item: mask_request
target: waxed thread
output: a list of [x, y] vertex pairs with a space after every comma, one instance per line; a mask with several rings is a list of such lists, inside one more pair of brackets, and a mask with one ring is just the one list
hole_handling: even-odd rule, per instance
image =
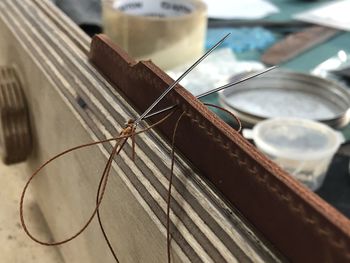
[[[99, 226], [102, 233], [105, 241], [113, 257], [117, 263], [119, 263], [120, 262], [114, 249], [112, 245], [104, 228], [101, 217], [100, 212], [100, 207], [98, 207], [97, 212], [97, 217]], [[100, 197], [101, 193], [100, 193], [102, 185], [103, 185], [103, 177], [102, 177], [99, 183], [99, 184], [96, 197], [96, 206], [98, 203], [98, 201]], [[120, 152], [123, 148], [126, 142], [127, 138], [125, 138], [122, 143], [121, 143], [119, 148], [116, 153], [116, 155], [119, 155]], [[104, 173], [108, 171], [109, 172], [111, 165], [112, 162], [110, 162], [109, 165], [108, 169], [106, 165], [104, 172]]]
[[171, 193], [172, 183], [174, 171], [175, 155], [175, 139], [178, 128], [181, 120], [185, 113], [183, 112], [177, 120], [175, 125], [174, 128], [172, 137], [171, 154], [171, 165], [170, 170], [169, 183], [167, 197], [167, 207], [166, 222], [167, 242], [167, 257], [168, 263], [172, 262], [171, 261], [171, 246], [170, 241], [171, 243], [170, 224], [170, 213]]
[[[85, 144], [70, 148], [62, 152], [51, 158], [45, 162], [30, 176], [23, 189], [20, 200], [20, 218], [21, 224], [26, 234], [35, 242], [45, 246], [56, 246], [64, 244], [70, 242], [84, 232], [91, 222], [97, 213], [101, 204], [106, 188], [108, 180], [110, 170], [113, 159], [121, 150], [127, 139], [133, 135], [131, 134], [137, 135], [145, 132], [162, 123], [172, 115], [174, 111], [168, 114], [160, 120], [153, 124], [141, 130], [136, 132], [134, 126], [129, 124], [123, 130], [120, 135], [114, 138], [107, 139], [95, 142]], [[91, 215], [81, 229], [71, 236], [61, 241], [53, 242], [48, 242], [42, 241], [35, 237], [29, 230], [26, 224], [24, 216], [24, 201], [26, 192], [30, 184], [35, 177], [39, 174], [42, 169], [52, 162], [68, 153], [87, 147], [112, 141], [116, 141], [115, 145], [106, 164], [105, 168], [100, 180], [100, 186], [98, 189], [99, 194], [96, 200], [96, 205]], [[120, 143], [123, 138], [124, 140], [120, 145]], [[118, 149], [118, 146], [122, 146]]]
[[[167, 243], [167, 263], [171, 263], [171, 243], [170, 222], [170, 213], [171, 197], [171, 193], [173, 177], [174, 173], [175, 155], [175, 141], [180, 122], [182, 119], [186, 114], [186, 112], [182, 112], [182, 113], [177, 120], [175, 124], [172, 136], [171, 155], [171, 163], [170, 170], [169, 183], [167, 197], [167, 208], [166, 221]], [[219, 106], [212, 104], [208, 103], [204, 103], [204, 105], [218, 109], [225, 112], [230, 115], [233, 119], [235, 119], [238, 125], [237, 133], [238, 131], [239, 133], [242, 129], [242, 125], [240, 119], [231, 112]]]
[[[113, 247], [104, 228], [99, 210], [104, 196], [112, 164], [114, 157], [118, 155], [127, 141], [128, 137], [132, 139], [132, 159], [135, 160], [135, 139], [136, 135], [147, 131], [163, 122], [171, 116], [176, 111], [173, 111], [159, 121], [151, 125], [146, 128], [136, 132], [132, 122], [130, 120], [127, 125], [117, 137], [74, 147], [63, 152], [55, 156], [47, 161], [34, 172], [27, 182], [22, 192], [20, 204], [20, 217], [22, 226], [26, 234], [34, 241], [42, 245], [49, 246], [55, 246], [67, 243], [79, 236], [90, 224], [95, 216], [97, 215], [99, 225], [104, 238], [115, 261], [119, 263], [119, 260]], [[25, 194], [31, 182], [38, 173], [45, 167], [53, 161], [62, 156], [70, 152], [83, 148], [111, 141], [116, 141], [116, 142], [110, 155], [100, 179], [96, 197], [96, 205], [90, 217], [80, 230], [77, 233], [66, 239], [58, 242], [44, 242], [33, 236], [28, 229], [25, 222], [23, 208]], [[177, 120], [174, 129], [172, 136], [171, 157], [171, 162], [169, 184], [167, 198], [167, 217], [166, 221], [167, 237], [167, 254], [168, 262], [171, 263], [171, 245], [170, 222], [170, 213], [171, 191], [175, 160], [175, 138], [181, 120], [183, 116], [187, 115], [184, 111]], [[233, 114], [224, 108], [211, 104], [205, 104], [206, 106], [213, 107], [226, 112], [232, 116], [236, 120], [239, 125], [238, 132], [242, 128], [240, 120]]]

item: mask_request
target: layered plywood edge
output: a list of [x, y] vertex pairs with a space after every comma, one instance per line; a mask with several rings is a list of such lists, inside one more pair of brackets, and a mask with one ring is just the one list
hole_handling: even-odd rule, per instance
[[[33, 139], [33, 151], [27, 163], [27, 176], [48, 158], [67, 148], [94, 140], [115, 136], [129, 118], [138, 115], [125, 100], [97, 71], [88, 60], [90, 40], [67, 18], [48, 1], [34, 0], [1, 0], [0, 5], [0, 35], [0, 59], [1, 65], [13, 65], [20, 74], [29, 108]], [[166, 199], [169, 174], [169, 145], [153, 131], [137, 137], [136, 163], [131, 160], [131, 148], [129, 144], [113, 164], [113, 170], [101, 210], [106, 229], [121, 262], [164, 262], [166, 258], [166, 238], [165, 223]], [[240, 215], [223, 201], [218, 195], [181, 156], [177, 156], [171, 212], [172, 232], [172, 255], [174, 262], [278, 262], [283, 260], [267, 242], [257, 235], [256, 231], [241, 219]], [[111, 143], [78, 152], [54, 164], [35, 180], [32, 190], [36, 194], [39, 205], [56, 240], [64, 239], [78, 229], [88, 217], [94, 208], [95, 195], [100, 174], [111, 150]], [[83, 235], [70, 243], [59, 247], [66, 262], [114, 262], [103, 239], [95, 220]], [[82, 99], [86, 105], [81, 107]]]

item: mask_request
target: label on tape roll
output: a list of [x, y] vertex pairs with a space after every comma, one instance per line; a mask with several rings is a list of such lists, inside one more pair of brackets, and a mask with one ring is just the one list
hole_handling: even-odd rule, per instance
[[163, 17], [169, 17], [180, 16], [192, 13], [195, 8], [192, 4], [187, 1], [176, 1], [154, 0], [150, 1], [144, 0], [145, 1], [129, 0], [118, 0], [114, 2], [113, 7], [115, 9], [130, 15], [144, 16]]

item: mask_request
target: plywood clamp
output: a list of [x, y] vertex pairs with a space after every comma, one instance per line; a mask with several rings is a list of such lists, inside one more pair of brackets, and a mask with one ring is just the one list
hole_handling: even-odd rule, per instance
[[28, 109], [25, 97], [20, 80], [16, 72], [15, 68], [6, 66], [0, 66], [0, 154], [2, 159], [5, 164], [12, 164], [21, 162], [26, 160], [31, 151], [32, 145], [31, 134], [30, 130]]

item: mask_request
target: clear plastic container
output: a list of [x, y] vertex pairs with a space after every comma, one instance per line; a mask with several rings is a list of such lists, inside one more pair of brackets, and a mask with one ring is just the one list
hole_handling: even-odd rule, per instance
[[322, 184], [333, 156], [344, 139], [340, 133], [321, 123], [305, 119], [287, 118], [276, 118], [260, 122], [251, 130], [244, 130], [244, 137], [253, 139], [258, 149], [265, 154], [293, 176], [313, 191], [317, 190]]

